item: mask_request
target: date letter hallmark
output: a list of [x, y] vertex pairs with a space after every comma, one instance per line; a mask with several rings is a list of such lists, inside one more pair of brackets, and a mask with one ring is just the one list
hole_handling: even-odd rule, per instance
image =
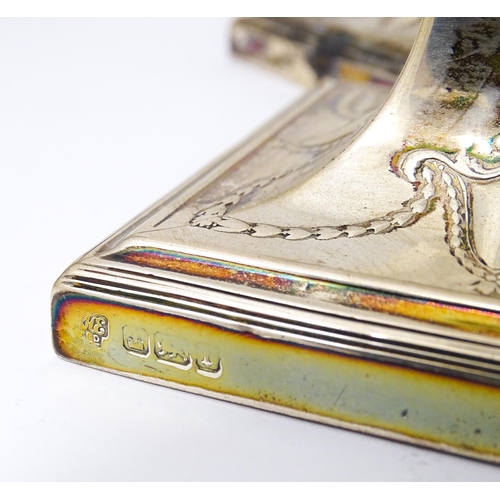
[[196, 358], [196, 370], [198, 374], [210, 378], [216, 379], [220, 377], [222, 373], [222, 363], [219, 351], [214, 347], [210, 345], [202, 343], [198, 343], [195, 347], [196, 351], [200, 354]]
[[122, 328], [123, 338], [123, 345], [129, 354], [143, 358], [148, 358], [150, 354], [150, 338], [145, 329], [126, 325]]
[[97, 348], [101, 348], [104, 340], [108, 339], [109, 335], [109, 324], [108, 320], [105, 316], [89, 314], [84, 317], [81, 322], [78, 326], [79, 329], [84, 332], [87, 339], [94, 343]]

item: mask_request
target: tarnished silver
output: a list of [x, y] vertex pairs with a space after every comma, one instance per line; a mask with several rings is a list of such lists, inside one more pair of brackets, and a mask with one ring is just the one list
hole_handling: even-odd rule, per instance
[[[500, 24], [497, 18], [424, 20], [406, 64], [393, 89], [389, 84], [406, 45], [400, 43], [396, 52], [389, 51], [391, 34], [414, 29], [415, 21], [377, 21], [361, 43], [351, 21], [322, 23], [318, 21], [244, 20], [235, 26], [233, 45], [240, 54], [278, 68], [282, 72], [315, 87], [285, 113], [102, 243], [63, 273], [54, 288], [55, 305], [75, 295], [208, 324], [228, 332], [295, 347], [400, 367], [422, 380], [430, 374], [453, 385], [457, 379], [468, 384], [466, 392], [477, 385], [492, 391], [491, 406], [484, 409], [490, 436], [500, 433], [498, 386], [500, 382]], [[147, 324], [120, 322], [121, 365], [129, 359], [155, 360], [154, 366], [192, 377], [180, 382], [165, 372], [157, 379], [139, 367], [127, 370], [67, 350], [57, 306], [53, 317], [57, 352], [74, 360], [151, 381], [438, 448], [498, 462], [499, 455], [472, 434], [485, 437], [483, 423], [474, 422], [461, 438], [465, 446], [417, 426], [405, 431], [397, 423], [371, 423], [317, 409], [316, 403], [301, 410], [285, 402], [278, 402], [219, 386], [203, 386], [196, 378], [222, 383], [232, 370], [224, 357], [224, 348], [203, 339], [194, 344], [173, 330], [154, 331]], [[83, 316], [78, 327], [98, 356], [110, 345], [112, 322], [95, 305], [92, 314]], [[350, 34], [341, 54], [318, 47], [333, 31]], [[300, 40], [282, 31], [284, 25], [310, 35]], [[281, 376], [279, 362], [265, 377]], [[338, 71], [340, 59], [351, 61], [348, 70]], [[400, 408], [401, 418], [407, 419], [408, 409]], [[370, 46], [369, 33], [380, 38]], [[319, 72], [318, 53], [324, 58]], [[381, 46], [370, 55], [368, 47]]]

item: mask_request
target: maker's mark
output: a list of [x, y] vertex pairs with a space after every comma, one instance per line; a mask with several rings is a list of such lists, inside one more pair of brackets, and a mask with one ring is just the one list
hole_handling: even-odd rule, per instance
[[88, 340], [94, 343], [97, 348], [101, 348], [104, 340], [108, 339], [109, 335], [109, 324], [108, 320], [105, 316], [101, 315], [88, 314], [83, 318], [78, 327], [81, 331], [83, 331]]

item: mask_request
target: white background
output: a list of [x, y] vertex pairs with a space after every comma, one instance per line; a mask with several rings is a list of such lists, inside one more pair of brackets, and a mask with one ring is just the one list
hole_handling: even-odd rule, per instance
[[52, 352], [50, 326], [50, 292], [52, 283], [68, 264], [300, 96], [305, 90], [274, 75], [231, 57], [228, 47], [230, 20], [220, 19], [0, 19], [0, 199], [3, 222], [1, 246], [0, 415], [0, 480], [500, 480], [500, 467], [430, 451], [126, 379], [62, 361]]

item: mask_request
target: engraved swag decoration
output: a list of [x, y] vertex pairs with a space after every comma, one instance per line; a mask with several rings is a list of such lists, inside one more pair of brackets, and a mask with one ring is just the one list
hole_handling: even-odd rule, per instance
[[[423, 84], [416, 78], [414, 85], [416, 101], [421, 98], [422, 108], [415, 107], [414, 117], [409, 117], [408, 133], [414, 137], [405, 137], [401, 148], [388, 151], [392, 161], [378, 166], [413, 184], [415, 192], [413, 197], [401, 203], [395, 202], [394, 210], [360, 221], [345, 220], [334, 225], [275, 224], [265, 218], [250, 220], [232, 215], [233, 211], [257, 192], [301, 170], [306, 171], [312, 167], [307, 163], [246, 185], [220, 200], [197, 211], [188, 223], [192, 226], [227, 233], [246, 235], [256, 238], [279, 238], [289, 241], [312, 240], [323, 241], [385, 234], [411, 226], [434, 211], [439, 200], [444, 208], [444, 237], [450, 252], [459, 264], [478, 279], [469, 286], [482, 295], [500, 295], [500, 263], [498, 258], [488, 261], [478, 249], [475, 240], [475, 219], [473, 202], [475, 187], [495, 182], [500, 177], [500, 137], [497, 118], [492, 120], [497, 127], [484, 126], [484, 116], [498, 96], [496, 86], [500, 77], [495, 57], [500, 45], [497, 19], [479, 19], [456, 25], [436, 20], [434, 34], [429, 43], [427, 65], [436, 82]], [[362, 90], [340, 89], [337, 113], [351, 116], [352, 126], [329, 141], [331, 146], [337, 146], [347, 139], [353, 140], [381, 103], [362, 95]], [[436, 61], [435, 53], [451, 45], [452, 52], [442, 57], [450, 59], [445, 67]], [[488, 138], [470, 132], [479, 127], [490, 130], [494, 133]], [[435, 136], [446, 135], [439, 127], [449, 131], [451, 142], [435, 140]], [[328, 153], [328, 144], [315, 145], [324, 148], [320, 154]], [[434, 123], [424, 115], [434, 116]], [[468, 130], [469, 137], [461, 131]]]
[[314, 227], [280, 227], [261, 221], [245, 221], [229, 216], [230, 209], [236, 207], [243, 197], [275, 181], [276, 177], [262, 180], [237, 192], [213, 205], [198, 212], [189, 223], [193, 226], [230, 233], [244, 234], [260, 238], [279, 237], [290, 241], [308, 239], [321, 240], [331, 240], [343, 237], [351, 238], [386, 233], [412, 225], [435, 208], [434, 201], [438, 198], [442, 200], [446, 209], [448, 221], [446, 229], [446, 238], [451, 252], [462, 266], [481, 280], [477, 282], [477, 291], [484, 294], [498, 293], [500, 289], [500, 269], [490, 268], [476, 251], [472, 237], [473, 216], [470, 201], [472, 187], [468, 180], [490, 182], [500, 178], [500, 167], [488, 168], [484, 164], [499, 162], [500, 158], [498, 151], [500, 140], [498, 135], [486, 141], [490, 146], [491, 156], [478, 156], [471, 153], [475, 145], [470, 146], [467, 150], [452, 154], [446, 154], [440, 151], [427, 148], [418, 148], [396, 154], [397, 162], [392, 169], [397, 175], [414, 184], [416, 191], [415, 196], [403, 203], [403, 207], [384, 215], [361, 223]]

